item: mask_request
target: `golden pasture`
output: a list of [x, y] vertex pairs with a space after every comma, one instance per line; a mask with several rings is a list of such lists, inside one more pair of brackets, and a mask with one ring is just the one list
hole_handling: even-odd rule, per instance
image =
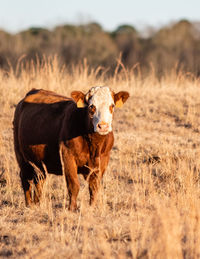
[[[36, 66], [28, 65], [20, 68], [21, 72], [15, 72], [11, 69], [6, 73], [0, 70], [0, 257], [17, 258], [189, 258], [200, 258], [200, 81], [189, 74], [177, 73], [173, 70], [158, 80], [155, 76], [153, 71], [143, 78], [138, 69], [137, 73], [125, 69], [122, 64], [118, 64], [115, 73], [112, 77], [106, 76], [106, 70], [95, 69], [89, 69], [85, 63], [70, 70], [66, 68], [60, 69], [55, 58]], [[45, 186], [41, 204], [30, 209], [25, 207], [24, 197], [19, 177], [19, 170], [15, 157], [13, 146], [12, 120], [15, 106], [28, 90], [35, 88], [41, 88], [55, 91], [60, 94], [70, 96], [70, 92], [74, 90], [81, 90], [86, 92], [90, 87], [96, 85], [108, 85], [115, 91], [124, 90], [129, 91], [130, 97], [123, 108], [115, 110], [114, 127], [115, 142], [108, 168], [104, 176], [98, 198], [98, 205], [93, 208], [89, 207], [89, 195], [87, 182], [80, 176], [81, 187], [78, 199], [78, 205], [79, 209], [77, 213], [70, 212], [65, 208], [68, 203], [67, 192], [63, 176], [48, 175]]]

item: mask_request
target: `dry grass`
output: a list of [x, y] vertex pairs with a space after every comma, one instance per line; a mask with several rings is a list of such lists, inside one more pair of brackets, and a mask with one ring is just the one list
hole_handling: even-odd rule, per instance
[[[86, 64], [76, 68], [70, 73], [65, 69], [59, 71], [56, 59], [47, 62], [35, 69], [26, 67], [18, 78], [12, 70], [6, 75], [0, 70], [0, 105], [1, 109], [0, 118], [0, 257], [22, 258], [193, 258], [200, 257], [200, 159], [200, 100], [200, 81], [189, 75], [171, 73], [158, 82], [153, 73], [144, 79], [140, 77], [135, 77], [131, 72], [123, 70], [119, 73], [116, 68], [115, 77], [105, 79], [104, 74], [97, 77], [97, 71], [93, 70], [89, 72]], [[80, 176], [81, 188], [78, 199], [79, 213], [71, 213], [65, 209], [67, 193], [62, 176], [48, 176], [43, 197], [40, 207], [29, 209], [25, 207], [24, 198], [19, 179], [19, 171], [13, 150], [12, 122], [14, 109], [17, 102], [33, 87], [53, 90], [61, 94], [68, 95], [75, 89], [86, 90], [91, 86], [99, 84], [108, 85], [116, 91], [126, 89], [132, 95], [123, 108], [116, 111], [114, 124], [115, 142], [108, 169], [104, 177], [99, 196], [99, 202], [97, 208], [90, 208], [88, 204], [89, 197], [87, 184]]]

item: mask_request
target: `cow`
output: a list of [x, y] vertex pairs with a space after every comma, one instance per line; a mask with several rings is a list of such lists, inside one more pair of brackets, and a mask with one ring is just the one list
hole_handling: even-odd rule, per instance
[[[39, 202], [41, 197], [43, 184], [46, 177], [47, 173], [51, 174], [60, 175], [64, 174], [66, 181], [69, 197], [69, 210], [73, 211], [77, 209], [77, 198], [80, 186], [78, 174], [82, 174], [89, 184], [90, 204], [95, 204], [100, 183], [109, 161], [110, 152], [114, 142], [112, 127], [113, 114], [115, 107], [121, 107], [129, 97], [129, 93], [125, 91], [121, 91], [116, 93], [106, 86], [94, 86], [85, 94], [80, 91], [73, 91], [70, 98], [42, 89], [33, 89], [27, 93], [25, 97], [20, 101], [16, 107], [13, 123], [14, 141], [14, 146], [16, 157], [20, 170], [20, 176], [25, 198], [25, 202], [28, 207]], [[41, 172], [39, 177], [36, 168]]]

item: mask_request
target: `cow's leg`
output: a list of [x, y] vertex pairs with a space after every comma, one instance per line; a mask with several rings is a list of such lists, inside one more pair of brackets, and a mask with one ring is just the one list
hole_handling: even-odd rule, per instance
[[97, 194], [100, 186], [101, 180], [108, 164], [109, 160], [109, 152], [107, 155], [101, 156], [101, 157], [98, 164], [99, 170], [93, 171], [89, 177], [89, 185], [90, 201], [90, 205], [95, 205], [97, 198]]
[[89, 177], [89, 185], [90, 201], [90, 205], [95, 205], [96, 203], [98, 190], [100, 185], [101, 175], [99, 170], [97, 171], [92, 172], [90, 176]]
[[63, 172], [65, 176], [68, 190], [69, 196], [69, 210], [74, 211], [77, 209], [77, 204], [76, 202], [80, 187], [80, 185], [77, 172], [78, 169], [76, 164], [74, 156], [73, 156], [68, 148], [63, 144], [61, 146], [61, 154], [62, 164], [64, 172]]
[[24, 191], [26, 206], [30, 206], [34, 203], [33, 202], [32, 196], [34, 192], [33, 188], [34, 180], [34, 170], [30, 164], [26, 163], [25, 163], [19, 167], [21, 167], [20, 175], [22, 186], [22, 187]]
[[33, 166], [30, 164], [23, 161], [24, 162], [20, 164], [20, 168], [21, 168], [20, 174], [22, 185], [24, 191], [25, 197], [26, 206], [30, 206], [39, 202], [42, 194], [42, 189], [45, 179], [45, 173], [42, 169], [38, 174], [38, 172], [36, 173]]
[[32, 164], [33, 167], [35, 172], [34, 181], [35, 186], [33, 187], [35, 187], [34, 192], [34, 200], [35, 204], [39, 203], [40, 201], [40, 200], [42, 193], [43, 186], [46, 178], [46, 173], [47, 171], [46, 166], [41, 163], [37, 164], [36, 166], [36, 164]]
[[39, 203], [40, 201], [40, 200], [42, 193], [43, 186], [45, 181], [45, 176], [44, 178], [35, 180], [35, 185], [34, 196], [34, 200], [35, 204]]
[[66, 176], [67, 185], [69, 194], [69, 200], [70, 198], [69, 205], [69, 210], [74, 211], [77, 209], [77, 204], [76, 202], [80, 187], [80, 183], [79, 182], [78, 177], [71, 177], [68, 173]]

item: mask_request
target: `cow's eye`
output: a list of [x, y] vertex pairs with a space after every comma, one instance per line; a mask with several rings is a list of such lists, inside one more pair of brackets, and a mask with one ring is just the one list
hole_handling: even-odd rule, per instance
[[114, 108], [114, 104], [111, 104], [109, 108], [111, 114], [112, 112], [113, 114]]
[[91, 115], [95, 115], [94, 114], [96, 110], [96, 108], [92, 103], [89, 107], [89, 112]]

